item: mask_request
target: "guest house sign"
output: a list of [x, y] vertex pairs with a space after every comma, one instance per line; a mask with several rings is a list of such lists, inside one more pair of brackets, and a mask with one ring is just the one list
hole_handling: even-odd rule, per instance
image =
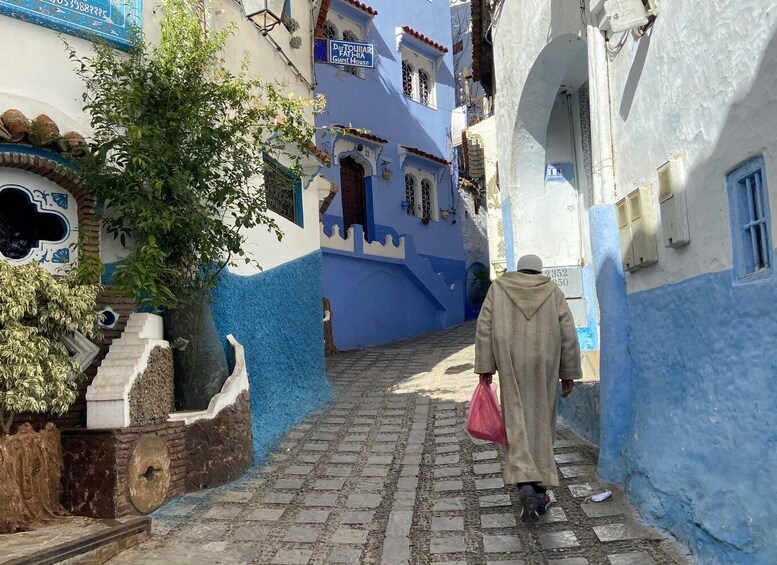
[[140, 27], [142, 15], [142, 0], [0, 0], [0, 14], [10, 16], [72, 35], [89, 39], [100, 38], [120, 48], [128, 48], [131, 44], [131, 32], [133, 25]]
[[375, 50], [373, 44], [365, 43], [336, 40], [329, 40], [329, 63], [355, 67], [370, 68], [374, 68], [375, 64]]

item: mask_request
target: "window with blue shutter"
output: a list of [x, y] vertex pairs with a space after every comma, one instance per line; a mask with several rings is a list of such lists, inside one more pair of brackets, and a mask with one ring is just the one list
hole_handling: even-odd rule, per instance
[[291, 172], [269, 156], [265, 154], [263, 171], [265, 199], [267, 208], [303, 228], [302, 192], [300, 179], [292, 176]]
[[734, 270], [739, 280], [750, 280], [770, 275], [772, 271], [772, 260], [771, 231], [768, 194], [765, 171], [764, 158], [759, 156], [743, 164], [727, 175], [727, 183], [731, 216], [734, 257]]

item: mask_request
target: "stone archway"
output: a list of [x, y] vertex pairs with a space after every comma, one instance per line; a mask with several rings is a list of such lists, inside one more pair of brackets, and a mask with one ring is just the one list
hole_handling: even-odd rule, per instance
[[507, 238], [515, 243], [512, 250], [514, 263], [516, 253], [531, 252], [549, 258], [555, 254], [553, 239], [542, 228], [541, 218], [553, 217], [558, 212], [551, 201], [546, 198], [546, 170], [553, 148], [549, 147], [548, 138], [549, 126], [561, 92], [578, 88], [587, 80], [587, 46], [585, 40], [575, 34], [565, 34], [550, 41], [540, 53], [531, 68], [521, 93], [512, 136], [510, 176], [508, 193], [511, 198], [507, 209], [503, 210], [505, 226], [512, 226], [513, 234], [507, 234]]

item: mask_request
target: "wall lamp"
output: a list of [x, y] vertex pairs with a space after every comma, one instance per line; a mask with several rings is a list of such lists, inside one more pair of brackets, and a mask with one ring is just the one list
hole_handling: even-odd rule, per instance
[[262, 35], [265, 35], [281, 22], [288, 0], [242, 0], [244, 15], [258, 26]]

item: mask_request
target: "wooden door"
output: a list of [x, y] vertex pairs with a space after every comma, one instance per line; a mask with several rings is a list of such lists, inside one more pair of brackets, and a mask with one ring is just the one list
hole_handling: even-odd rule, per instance
[[359, 224], [364, 228], [365, 237], [367, 233], [366, 218], [366, 206], [364, 184], [364, 168], [351, 157], [346, 157], [340, 160], [341, 187], [344, 224], [344, 229], [347, 231], [352, 224]]

